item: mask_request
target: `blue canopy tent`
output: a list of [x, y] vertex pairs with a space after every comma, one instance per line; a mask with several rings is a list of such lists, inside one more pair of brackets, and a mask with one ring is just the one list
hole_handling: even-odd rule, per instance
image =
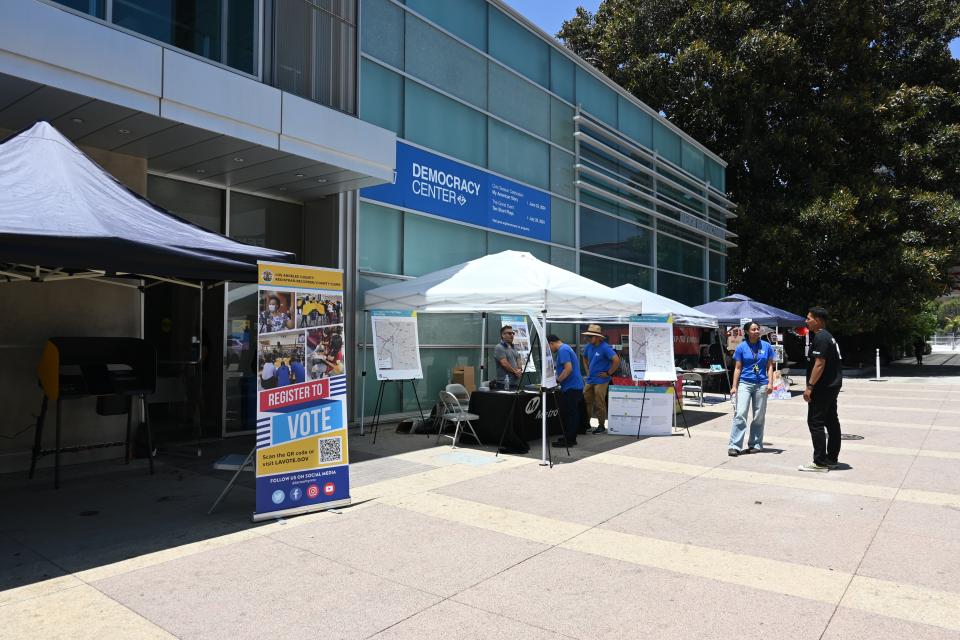
[[804, 317], [789, 312], [754, 300], [742, 294], [734, 294], [693, 308], [697, 310], [715, 316], [720, 324], [738, 325], [743, 318], [748, 318], [761, 324], [790, 327], [803, 325], [805, 321]]

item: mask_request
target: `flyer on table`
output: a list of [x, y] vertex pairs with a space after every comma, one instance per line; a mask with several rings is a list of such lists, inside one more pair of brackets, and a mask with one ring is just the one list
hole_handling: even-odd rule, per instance
[[256, 497], [255, 520], [306, 512], [348, 504], [350, 500], [346, 407], [347, 364], [345, 360], [343, 286], [343, 271], [308, 266], [260, 262], [258, 266], [257, 359], [257, 396]]

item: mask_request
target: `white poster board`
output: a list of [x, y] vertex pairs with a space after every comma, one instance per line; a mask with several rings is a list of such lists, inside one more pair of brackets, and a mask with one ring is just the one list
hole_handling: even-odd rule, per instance
[[674, 361], [673, 320], [671, 315], [642, 315], [630, 317], [629, 329], [630, 343], [630, 366], [632, 379], [636, 381], [657, 381], [674, 382], [677, 376]]
[[406, 380], [423, 378], [419, 347], [417, 320], [414, 312], [387, 310], [371, 310], [371, 321], [375, 367], [378, 380]]
[[673, 387], [648, 386], [646, 387], [610, 386], [608, 392], [608, 433], [612, 435], [628, 435], [636, 437], [639, 429], [639, 436], [669, 436], [672, 432], [676, 395]]
[[532, 342], [530, 335], [529, 328], [524, 315], [501, 315], [501, 329], [506, 326], [510, 326], [515, 330], [513, 345], [517, 352], [520, 359], [517, 366], [523, 370], [526, 362], [526, 371], [533, 373], [537, 371], [535, 363], [537, 358], [530, 358]]

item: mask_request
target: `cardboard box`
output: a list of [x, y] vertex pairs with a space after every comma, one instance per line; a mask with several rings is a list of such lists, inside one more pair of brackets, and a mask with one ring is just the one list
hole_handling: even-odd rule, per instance
[[452, 373], [452, 383], [463, 385], [470, 393], [476, 392], [475, 369], [471, 366], [458, 366], [453, 368]]

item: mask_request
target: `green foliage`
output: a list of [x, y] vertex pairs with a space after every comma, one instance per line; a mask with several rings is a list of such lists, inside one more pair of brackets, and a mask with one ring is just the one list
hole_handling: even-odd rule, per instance
[[960, 34], [960, 3], [956, 0], [824, 0], [816, 2], [757, 0], [603, 0], [595, 15], [581, 9], [557, 34], [565, 44], [728, 161], [727, 188], [740, 209], [730, 228], [740, 236], [730, 255], [728, 288], [795, 311], [819, 303], [831, 309], [840, 332], [872, 332], [889, 338], [916, 330], [924, 303], [945, 292], [948, 267], [960, 263], [960, 64], [949, 55], [948, 42]]
[[936, 312], [937, 316], [937, 326], [945, 328], [950, 320], [955, 317], [960, 317], [960, 297], [953, 296], [938, 301]]

